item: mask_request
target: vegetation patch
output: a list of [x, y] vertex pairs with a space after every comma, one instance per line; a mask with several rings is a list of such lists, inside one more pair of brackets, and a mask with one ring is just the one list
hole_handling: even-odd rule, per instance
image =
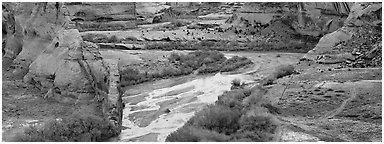
[[[247, 88], [240, 88], [229, 91], [220, 96], [218, 101], [214, 105], [210, 105], [198, 112], [182, 127], [168, 136], [166, 141], [176, 142], [178, 141], [187, 142], [210, 141], [257, 141], [262, 142], [271, 141], [278, 125], [278, 124], [271, 116], [268, 112], [269, 109], [265, 109], [263, 106], [273, 107], [275, 111], [279, 111], [278, 109], [269, 104], [267, 100], [260, 99], [264, 93], [265, 95], [265, 91], [261, 86], [257, 86], [251, 89]], [[243, 101], [245, 101], [253, 104], [249, 105], [243, 104]], [[254, 97], [253, 99], [249, 99], [249, 97]]]
[[230, 137], [226, 135], [218, 133], [217, 132], [204, 129], [195, 127], [193, 126], [188, 126], [186, 125], [184, 126], [175, 132], [170, 134], [167, 138], [166, 141], [169, 142], [198, 142], [205, 141], [222, 142], [229, 141]]
[[197, 112], [195, 117], [194, 117], [189, 121], [190, 125], [214, 131], [228, 135], [229, 134], [236, 132], [240, 127], [238, 123], [238, 121], [241, 115], [239, 112], [233, 111], [230, 108], [223, 105], [210, 105], [205, 109], [201, 111]]
[[98, 141], [104, 141], [118, 134], [118, 130], [114, 128], [114, 127], [108, 120], [95, 116], [91, 115], [87, 115], [73, 114], [75, 115], [68, 116], [61, 119], [51, 120], [40, 127], [35, 126], [31, 126], [25, 129], [24, 133], [19, 134], [15, 139], [15, 141], [24, 142], [75, 142]]
[[147, 66], [137, 65], [131, 65], [125, 68], [120, 72], [122, 76], [121, 83], [123, 87], [126, 86], [133, 85], [148, 81], [153, 80], [172, 77], [176, 76], [187, 75], [196, 72], [199, 74], [213, 73], [218, 72], [225, 72], [232, 71], [253, 63], [252, 61], [244, 57], [235, 56], [229, 59], [225, 58], [223, 54], [217, 51], [195, 51], [187, 54], [183, 54], [173, 53], [168, 56], [168, 61], [164, 62], [148, 62]]
[[296, 72], [294, 66], [292, 65], [281, 65], [277, 66], [273, 72], [274, 73], [272, 73], [260, 81], [260, 84], [264, 86], [273, 84], [273, 82], [277, 79], [290, 75], [294, 74]]

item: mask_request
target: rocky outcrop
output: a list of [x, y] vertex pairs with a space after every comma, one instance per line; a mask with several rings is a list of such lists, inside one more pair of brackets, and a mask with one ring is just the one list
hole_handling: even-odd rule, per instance
[[351, 12], [346, 20], [345, 19], [344, 25], [347, 26], [353, 27], [354, 26], [372, 25], [376, 26], [379, 25], [381, 26], [382, 10], [382, 4], [380, 3], [363, 3], [358, 2], [353, 5], [351, 9]]
[[[353, 31], [349, 28], [340, 28], [340, 29], [336, 31], [326, 35], [321, 38], [315, 48], [309, 51], [303, 58], [303, 59], [314, 60], [319, 60], [319, 56], [321, 55], [332, 54], [336, 51], [333, 51], [333, 47], [340, 43], [348, 40], [352, 37], [353, 33]], [[343, 60], [339, 61], [340, 62]]]
[[[232, 25], [234, 25], [243, 29], [248, 29], [245, 31], [253, 31], [257, 32], [258, 30], [264, 28], [261, 26], [270, 24], [279, 19], [288, 19], [287, 24], [295, 28], [297, 32], [303, 35], [320, 36], [327, 33], [332, 32], [343, 26], [343, 22], [349, 14], [351, 3], [331, 3], [327, 2], [305, 3], [300, 3], [290, 2], [286, 3], [264, 2], [249, 2], [251, 3], [246, 3], [226, 22]], [[254, 27], [253, 29], [249, 29], [249, 27]]]
[[68, 11], [71, 21], [79, 31], [91, 31], [95, 30], [99, 31], [110, 30], [124, 30], [129, 29], [136, 28], [136, 12], [135, 3], [131, 2], [79, 2], [75, 3], [71, 2], [69, 3], [65, 3], [65, 7]]
[[14, 15], [15, 19], [15, 33], [9, 37], [10, 39], [6, 44], [5, 50], [6, 52], [4, 56], [7, 63], [3, 69], [8, 69], [10, 64], [15, 77], [18, 78], [22, 78], [28, 71], [29, 66], [45, 49], [65, 23], [63, 16], [60, 11], [60, 3], [36, 3], [36, 5], [33, 3], [12, 3], [13, 7], [11, 6], [15, 11]]
[[381, 66], [381, 55], [382, 54], [378, 55], [379, 51], [381, 52], [381, 42], [382, 38], [381, 31], [381, 3], [354, 3], [351, 11], [343, 27], [322, 37], [316, 47], [310, 51], [304, 56], [302, 60], [306, 59], [318, 62], [324, 64], [335, 64], [342, 63], [342, 67], [348, 66], [357, 67], [368, 67]]
[[73, 29], [71, 30], [63, 30], [48, 46], [29, 67], [29, 72], [24, 78], [26, 82], [34, 84], [43, 90], [55, 89], [55, 91], [48, 97], [55, 96], [55, 93], [58, 94], [59, 98], [70, 95], [75, 100], [88, 100], [93, 99], [95, 93], [99, 92], [98, 89], [106, 93], [108, 89], [106, 85], [108, 83], [107, 79], [108, 73], [107, 69], [102, 60], [95, 44], [83, 42], [78, 31], [78, 30]]
[[5, 46], [3, 57], [9, 64], [3, 66], [3, 70], [8, 70], [13, 72], [13, 78], [23, 78], [24, 82], [34, 85], [42, 91], [47, 93], [43, 97], [55, 99], [59, 102], [70, 103], [83, 103], [88, 104], [94, 102], [99, 102], [104, 116], [110, 120], [116, 127], [120, 128], [121, 124], [122, 108], [121, 97], [118, 84], [116, 70], [110, 75], [111, 68], [105, 62], [101, 56], [98, 45], [88, 42], [83, 41], [78, 29], [70, 29], [69, 20], [63, 7], [62, 3], [45, 3], [3, 3], [3, 18], [7, 18], [3, 23], [4, 28], [2, 33], [6, 35], [3, 40]]
[[2, 64], [3, 70], [6, 70], [11, 65], [13, 61], [20, 52], [21, 52], [22, 48], [22, 35], [20, 31], [21, 27], [20, 28], [19, 22], [16, 26], [14, 7], [11, 3], [2, 3], [3, 8], [2, 11], [2, 60]]

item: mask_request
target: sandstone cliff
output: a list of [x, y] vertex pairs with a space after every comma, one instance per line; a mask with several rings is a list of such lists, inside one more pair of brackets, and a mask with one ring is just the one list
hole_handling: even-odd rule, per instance
[[109, 85], [111, 81], [115, 81], [116, 72], [112, 72], [114, 76], [109, 75], [111, 70], [99, 52], [99, 47], [92, 43], [83, 41], [78, 29], [71, 29], [68, 11], [63, 7], [63, 3], [55, 3], [40, 2], [36, 3], [3, 3], [3, 46], [3, 71], [9, 79], [23, 79], [25, 83], [33, 85], [42, 91], [46, 93], [43, 97], [53, 99], [60, 103], [72, 103], [76, 104], [80, 103], [84, 104], [97, 102], [101, 103], [99, 108], [102, 112], [103, 118], [108, 119], [115, 127], [119, 128], [121, 124], [121, 117], [122, 107], [120, 94], [116, 94], [116, 90], [120, 87], [114, 83], [112, 96], [109, 95], [110, 86]]

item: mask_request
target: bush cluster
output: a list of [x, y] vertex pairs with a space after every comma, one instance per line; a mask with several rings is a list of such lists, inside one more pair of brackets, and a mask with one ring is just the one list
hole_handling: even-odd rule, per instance
[[85, 41], [87, 41], [95, 43], [119, 43], [123, 40], [118, 38], [114, 35], [110, 37], [106, 36], [108, 35], [100, 34], [96, 34], [88, 33], [90, 34], [82, 35], [82, 39]]
[[172, 133], [167, 137], [166, 141], [171, 142], [205, 142], [209, 141], [218, 142], [224, 142], [229, 140], [230, 138], [229, 136], [213, 131], [208, 130], [201, 128], [185, 125], [177, 131], [173, 133]]
[[223, 105], [210, 105], [205, 109], [203, 109], [203, 110], [196, 113], [197, 116], [192, 118], [189, 122], [191, 125], [196, 127], [203, 128], [209, 130], [214, 131], [228, 135], [229, 134], [236, 132], [240, 127], [238, 121], [241, 115], [240, 113], [232, 110], [230, 108]]
[[196, 37], [193, 41], [183, 42], [174, 42], [174, 41], [163, 43], [156, 43], [146, 44], [145, 48], [148, 49], [172, 50], [207, 50], [230, 51], [270, 51], [293, 52], [307, 53], [310, 49], [316, 42], [303, 43], [295, 41], [291, 42], [284, 42], [280, 41], [272, 42], [268, 42], [260, 40], [253, 41], [244, 43], [240, 43], [236, 41], [227, 41], [225, 40], [215, 41], [204, 39], [204, 37]]
[[274, 132], [277, 127], [276, 123], [269, 117], [267, 116], [262, 116], [258, 115], [260, 116], [243, 116], [239, 121], [241, 128], [238, 133], [235, 137], [237, 139], [248, 139], [251, 141], [261, 142], [270, 141], [272, 140]]
[[295, 70], [293, 65], [288, 65], [284, 64], [286, 65], [281, 65], [277, 66], [273, 72], [269, 75], [263, 79], [262, 79], [260, 83], [265, 86], [265, 85], [269, 85], [273, 84], [273, 82], [277, 79], [290, 75], [291, 75], [296, 72], [295, 71]]
[[168, 59], [172, 62], [177, 62], [184, 66], [189, 67], [195, 70], [199, 69], [199, 73], [207, 73], [220, 72], [218, 71], [225, 72], [232, 71], [239, 68], [253, 63], [252, 61], [244, 57], [235, 56], [229, 59], [226, 59], [222, 53], [215, 51], [196, 51], [190, 53], [186, 55], [178, 54], [173, 53]]
[[277, 66], [273, 74], [274, 77], [278, 79], [278, 78], [282, 78], [282, 77], [290, 75], [294, 73], [295, 72], [294, 67], [293, 65], [280, 65], [278, 66]]
[[52, 120], [46, 123], [41, 127], [31, 126], [25, 129], [24, 133], [19, 134], [14, 141], [29, 142], [69, 142], [104, 141], [118, 134], [118, 130], [115, 129], [109, 121], [96, 116], [85, 115], [81, 115], [75, 114], [77, 115], [73, 115], [66, 117], [62, 118], [62, 120]]
[[187, 54], [183, 54], [171, 53], [168, 57], [169, 63], [163, 66], [157, 71], [153, 71], [149, 72], [145, 70], [133, 68], [128, 67], [121, 71], [121, 86], [127, 86], [136, 84], [148, 81], [155, 79], [164, 78], [183, 75], [191, 74], [193, 71], [197, 71], [199, 73], [213, 73], [221, 71], [225, 72], [232, 71], [245, 66], [252, 63], [250, 60], [244, 57], [239, 57], [235, 56], [230, 59], [226, 59], [222, 53], [215, 51], [195, 51]]
[[[268, 114], [260, 115], [262, 114], [251, 115], [247, 115], [248, 112], [253, 111], [263, 111], [263, 107], [253, 105], [251, 109], [242, 105], [242, 101], [250, 96], [257, 97], [262, 97], [257, 95], [265, 94], [265, 90], [261, 89], [261, 87], [255, 87], [251, 89], [237, 89], [226, 92], [220, 96], [218, 100], [214, 105], [210, 105], [195, 114], [185, 125], [169, 135], [166, 140], [174, 142], [179, 141], [187, 142], [208, 141], [271, 141], [277, 127], [277, 122], [272, 119]], [[265, 103], [260, 101], [258, 102], [251, 102], [254, 103]], [[255, 100], [262, 100], [260, 99], [252, 99]], [[254, 110], [259, 109], [261, 110]]]

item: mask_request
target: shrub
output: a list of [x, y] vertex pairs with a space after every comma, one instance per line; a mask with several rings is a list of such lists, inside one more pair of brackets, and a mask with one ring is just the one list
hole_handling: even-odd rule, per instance
[[137, 38], [132, 36], [129, 36], [125, 38], [125, 40], [130, 41], [137, 41], [138, 39]]
[[260, 84], [264, 86], [271, 85], [273, 84], [274, 80], [276, 80], [275, 76], [267, 76], [269, 77], [265, 77], [265, 78], [261, 80]]
[[232, 86], [238, 87], [241, 86], [241, 80], [237, 79], [233, 79], [231, 82]]
[[280, 65], [277, 67], [276, 68], [273, 74], [276, 79], [281, 78], [285, 76], [293, 74], [295, 72], [294, 67], [293, 65]]
[[256, 116], [242, 116], [240, 120], [239, 121], [241, 128], [235, 137], [238, 138], [243, 138], [250, 139], [253, 141], [262, 142], [271, 141], [278, 125], [277, 124], [272, 118], [267, 116], [258, 115]]
[[204, 47], [212, 47], [216, 44], [214, 42], [205, 40], [202, 40], [200, 43], [201, 46]]
[[212, 64], [208, 66], [206, 65], [202, 65], [204, 66], [200, 67], [198, 71], [200, 72], [198, 73], [211, 73], [218, 72], [220, 70], [220, 66], [216, 64]]
[[223, 142], [227, 141], [231, 138], [230, 137], [216, 132], [204, 129], [191, 126], [184, 125], [184, 126], [167, 136], [166, 141], [169, 142], [197, 142], [206, 141]]
[[195, 116], [190, 119], [188, 123], [193, 126], [215, 131], [220, 133], [229, 134], [236, 132], [237, 129], [239, 129], [238, 119], [239, 119], [241, 115], [240, 116], [239, 112], [233, 111], [229, 108], [225, 106], [221, 105], [209, 105], [209, 106], [201, 111], [197, 112]]
[[239, 111], [243, 108], [242, 101], [245, 97], [247, 97], [244, 92], [246, 92], [245, 90], [239, 89], [235, 89], [237, 90], [233, 90], [225, 92], [224, 94], [219, 97], [217, 102], [215, 102], [219, 105], [223, 105], [230, 108], [234, 110], [239, 110]]
[[225, 62], [224, 63], [222, 68], [221, 69], [222, 72], [226, 72], [231, 71], [237, 69], [241, 67], [243, 67], [249, 64], [250, 64], [254, 63], [250, 60], [244, 57], [235, 56], [229, 59]]
[[103, 119], [99, 117], [93, 116], [87, 115], [89, 116], [79, 115], [71, 115], [73, 116], [64, 117], [61, 121], [53, 120], [49, 121], [40, 128], [34, 127], [32, 126], [28, 128], [21, 134], [17, 136], [16, 141], [41, 142], [68, 142], [91, 141], [104, 141], [118, 134], [118, 130], [111, 125], [108, 120]]
[[260, 86], [256, 86], [254, 87], [250, 90], [251, 92], [251, 94], [247, 97], [243, 99], [242, 104], [244, 107], [248, 107], [254, 105], [258, 105], [265, 102], [265, 100], [263, 96], [268, 91]]
[[121, 41], [114, 35], [110, 37], [108, 42], [111, 43], [117, 43]]
[[107, 36], [103, 34], [85, 34], [87, 35], [83, 35], [82, 38], [85, 42], [86, 41], [97, 43], [105, 43], [109, 42], [109, 40]]

